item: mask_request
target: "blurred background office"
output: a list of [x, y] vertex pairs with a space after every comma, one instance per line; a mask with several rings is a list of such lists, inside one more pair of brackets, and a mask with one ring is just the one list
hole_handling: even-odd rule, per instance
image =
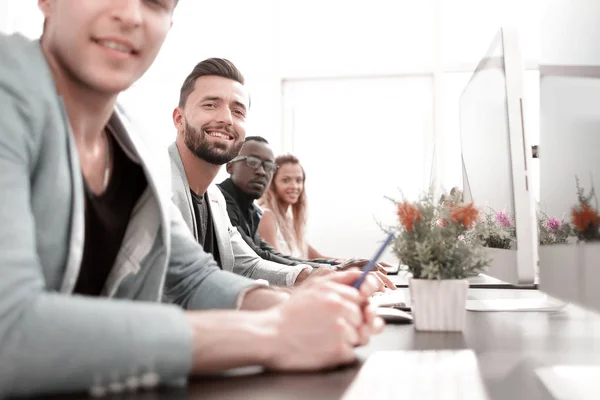
[[[394, 207], [383, 196], [401, 197], [398, 188], [409, 198], [415, 198], [432, 183], [446, 189], [462, 185], [458, 99], [476, 65], [500, 26], [511, 26], [518, 30], [525, 70], [525, 128], [532, 146], [539, 142], [539, 60], [540, 54], [539, 17], [542, 0], [360, 0], [314, 0], [292, 1], [266, 0], [222, 0], [217, 2], [182, 0], [175, 14], [173, 28], [156, 62], [142, 79], [121, 97], [121, 101], [144, 130], [144, 135], [167, 146], [176, 137], [171, 118], [182, 81], [196, 63], [208, 57], [224, 57], [234, 62], [245, 75], [253, 99], [247, 134], [264, 136], [270, 141], [276, 154], [290, 151], [299, 157], [307, 173], [306, 187], [309, 204], [309, 241], [323, 252], [341, 257], [370, 256], [384, 236], [376, 223], [391, 224], [395, 221]], [[0, 32], [20, 31], [33, 39], [41, 34], [42, 17], [34, 0], [0, 0]], [[533, 193], [540, 192], [536, 178]], [[389, 253], [384, 259], [395, 262]]]

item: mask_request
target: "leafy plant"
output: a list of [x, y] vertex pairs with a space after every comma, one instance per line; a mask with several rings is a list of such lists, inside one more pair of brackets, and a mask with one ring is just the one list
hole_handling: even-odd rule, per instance
[[512, 249], [516, 244], [516, 231], [514, 217], [508, 214], [503, 211], [497, 212], [488, 207], [488, 212], [483, 213], [481, 218], [472, 229], [467, 232], [466, 237], [468, 241], [475, 241], [481, 243], [484, 247], [504, 249]]
[[[497, 212], [488, 207], [488, 212], [484, 213], [481, 220], [466, 235], [468, 241], [476, 239], [486, 247], [504, 249], [514, 249], [516, 246], [516, 227], [514, 215], [507, 213], [503, 211]], [[538, 209], [537, 216], [538, 240], [540, 245], [545, 245], [567, 243], [570, 236], [572, 236], [572, 229], [569, 223], [550, 216]]]
[[[598, 215], [597, 204], [597, 200], [594, 187], [591, 188], [589, 194], [586, 194], [584, 189], [580, 185], [579, 180], [576, 176], [576, 184], [578, 201], [578, 205], [574, 206], [571, 211], [572, 222], [578, 240], [583, 241], [596, 241], [600, 240], [600, 216]], [[592, 199], [595, 200], [595, 206], [591, 206]]]
[[471, 274], [479, 272], [489, 263], [481, 243], [474, 241], [466, 241], [464, 235], [474, 225], [480, 212], [471, 203], [463, 205], [459, 192], [442, 196], [439, 202], [434, 201], [432, 191], [415, 202], [392, 200], [396, 206], [400, 232], [393, 244], [393, 251], [408, 268], [415, 279], [463, 279]]
[[568, 222], [561, 220], [560, 221], [554, 217], [550, 217], [542, 211], [538, 209], [538, 237], [540, 245], [563, 244], [567, 244], [569, 237], [573, 236], [573, 230]]

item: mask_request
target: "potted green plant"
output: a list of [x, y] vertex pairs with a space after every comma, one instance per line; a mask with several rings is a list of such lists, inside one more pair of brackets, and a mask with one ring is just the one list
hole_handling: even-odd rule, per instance
[[[512, 270], [508, 270], [504, 266], [517, 263], [517, 253], [515, 252], [517, 244], [516, 227], [514, 215], [503, 211], [496, 211], [488, 206], [473, 228], [465, 234], [467, 241], [476, 241], [484, 246], [490, 259], [489, 266], [482, 271], [504, 281], [509, 281], [517, 279]], [[537, 238], [540, 246], [552, 244], [567, 243], [571, 232], [570, 224], [565, 221], [561, 221], [554, 217], [550, 217], [538, 207], [537, 214]]]
[[481, 270], [488, 262], [481, 244], [475, 241], [464, 241], [464, 235], [477, 221], [480, 212], [471, 203], [463, 204], [458, 194], [444, 196], [440, 202], [434, 202], [431, 192], [415, 202], [404, 201], [398, 202], [392, 199], [396, 205], [399, 225], [399, 233], [393, 241], [393, 251], [407, 267], [412, 276], [409, 286], [415, 329], [426, 331], [462, 331], [466, 313], [466, 298], [469, 285], [466, 277]]
[[589, 305], [593, 303], [600, 304], [600, 298], [598, 294], [597, 283], [600, 279], [600, 270], [597, 265], [600, 257], [600, 214], [598, 208], [598, 202], [592, 180], [591, 187], [588, 191], [581, 185], [579, 180], [576, 176], [576, 203], [570, 208], [570, 227], [563, 230], [570, 235], [564, 239], [565, 233], [559, 238], [564, 240], [552, 241], [539, 248], [540, 264], [545, 273], [540, 277], [540, 288], [549, 295], [575, 302]]

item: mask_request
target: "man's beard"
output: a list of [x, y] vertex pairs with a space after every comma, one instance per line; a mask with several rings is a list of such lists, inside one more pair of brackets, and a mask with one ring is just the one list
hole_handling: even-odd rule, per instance
[[[228, 151], [224, 144], [220, 143], [216, 143], [212, 146], [206, 139], [206, 132], [203, 130], [198, 130], [192, 127], [185, 120], [184, 143], [195, 156], [209, 163], [216, 165], [223, 165], [227, 163], [237, 156], [243, 144], [243, 140], [236, 144], [234, 144]], [[224, 129], [224, 127], [213, 127], [213, 129]]]

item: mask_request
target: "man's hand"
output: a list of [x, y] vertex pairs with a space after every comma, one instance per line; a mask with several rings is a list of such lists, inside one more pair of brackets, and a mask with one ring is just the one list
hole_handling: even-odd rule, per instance
[[[367, 259], [350, 259], [346, 260], [337, 260], [340, 262], [333, 267], [338, 271], [342, 271], [351, 269], [356, 268], [360, 269], [364, 267], [364, 266], [371, 261]], [[375, 265], [377, 271], [383, 274], [387, 274], [387, 270], [383, 267], [382, 263], [378, 262]]]
[[[397, 288], [395, 284], [386, 276], [388, 272], [379, 264], [381, 263], [376, 263], [377, 272], [376, 270], [370, 274], [377, 276], [375, 277], [379, 280], [378, 291], [384, 291], [386, 287], [393, 290]], [[338, 265], [335, 265], [334, 268], [339, 271], [350, 270], [358, 270], [364, 267], [369, 261], [365, 259], [350, 259]]]
[[380, 332], [384, 325], [383, 320], [375, 315], [375, 311], [369, 300], [370, 296], [377, 290], [378, 283], [373, 275], [369, 275], [358, 290], [350, 286], [361, 276], [359, 271], [349, 271], [311, 278], [294, 290], [289, 300], [281, 305], [268, 311], [277, 322], [276, 338], [272, 343], [272, 352], [266, 363], [267, 367], [279, 370], [314, 370], [333, 367], [355, 361], [353, 347], [367, 343], [371, 335]]
[[312, 271], [306, 269], [300, 272], [295, 281], [295, 285], [298, 285], [302, 283], [306, 280], [313, 277], [329, 275], [335, 272], [333, 269], [327, 266], [327, 267], [314, 268]]

